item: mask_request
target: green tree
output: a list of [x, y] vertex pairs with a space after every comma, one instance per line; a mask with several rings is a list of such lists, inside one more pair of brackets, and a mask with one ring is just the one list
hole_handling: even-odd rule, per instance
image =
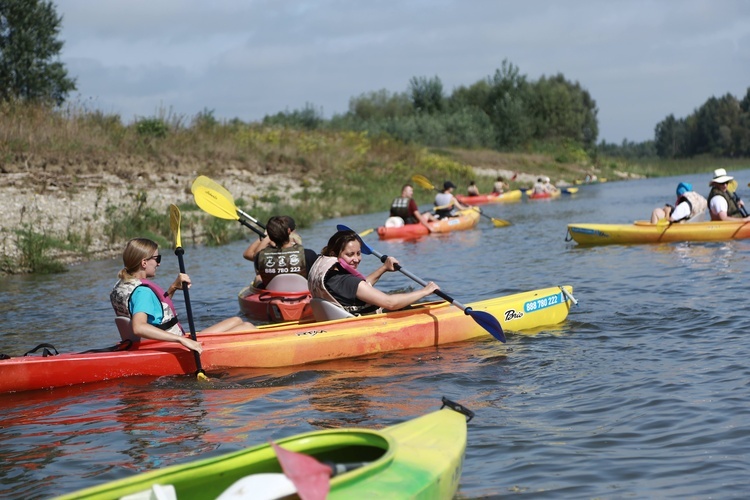
[[354, 98], [350, 98], [349, 105], [349, 114], [358, 119], [363, 120], [390, 118], [403, 116], [407, 116], [413, 113], [412, 107], [408, 97], [405, 93], [392, 93], [385, 89], [380, 89], [382, 90], [366, 93]]
[[439, 77], [436, 76], [430, 79], [423, 77], [412, 77], [409, 86], [409, 91], [414, 109], [415, 111], [430, 114], [438, 113], [443, 111], [444, 105], [443, 85]]
[[655, 126], [655, 146], [657, 154], [661, 158], [670, 159], [687, 156], [686, 145], [688, 139], [687, 134], [687, 128], [684, 120], [677, 120], [672, 113]]
[[511, 149], [515, 148], [531, 139], [533, 132], [533, 126], [528, 112], [529, 94], [529, 84], [524, 76], [519, 74], [519, 68], [511, 63], [507, 59], [502, 62], [501, 68], [497, 69], [493, 77], [489, 80], [490, 88], [484, 108], [494, 126], [498, 149]]
[[529, 111], [534, 123], [535, 137], [540, 140], [560, 141], [566, 139], [571, 139], [589, 149], [595, 146], [598, 133], [597, 114], [596, 102], [592, 99], [588, 91], [582, 89], [578, 81], [574, 84], [567, 81], [561, 73], [551, 78], [543, 77], [535, 83], [531, 84], [531, 89], [529, 103]]
[[76, 90], [75, 80], [68, 78], [66, 69], [58, 59], [64, 42], [57, 40], [63, 17], [58, 16], [51, 1], [29, 0], [0, 0], [0, 100], [4, 101], [15, 100], [52, 102], [57, 105], [63, 104], [69, 92]]

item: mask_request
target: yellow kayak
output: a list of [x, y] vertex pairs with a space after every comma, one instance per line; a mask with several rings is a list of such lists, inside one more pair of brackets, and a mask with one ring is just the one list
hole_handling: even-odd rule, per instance
[[689, 222], [666, 224], [653, 224], [648, 221], [636, 221], [632, 224], [568, 224], [568, 233], [570, 238], [580, 244], [589, 245], [655, 243], [689, 241], [722, 241], [734, 239], [744, 239], [750, 237], [750, 222], [738, 219], [734, 221]]

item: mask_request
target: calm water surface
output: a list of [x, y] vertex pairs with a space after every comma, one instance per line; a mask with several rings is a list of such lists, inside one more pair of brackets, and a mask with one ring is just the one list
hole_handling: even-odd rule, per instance
[[[625, 223], [649, 217], [652, 208], [672, 199], [677, 182], [687, 179], [705, 196], [709, 175], [583, 186], [576, 196], [484, 208], [488, 215], [513, 221], [511, 228], [495, 228], [486, 219], [473, 231], [430, 237], [418, 243], [379, 242], [374, 234], [367, 237], [372, 247], [397, 258], [416, 275], [439, 283], [445, 291], [464, 303], [535, 288], [571, 284], [580, 303], [563, 323], [540, 331], [510, 335], [506, 345], [489, 338], [436, 348], [412, 350], [279, 370], [232, 370], [204, 385], [189, 377], [148, 378], [0, 396], [0, 498], [45, 498], [150, 469], [233, 451], [268, 440], [315, 429], [345, 426], [384, 427], [438, 408], [443, 394], [474, 409], [459, 497], [474, 498], [519, 495], [536, 498], [741, 498], [750, 494], [750, 343], [744, 337], [750, 326], [746, 312], [749, 241], [582, 248], [565, 240], [567, 222]], [[41, 342], [51, 342], [63, 353], [110, 345], [118, 339], [107, 296], [121, 264], [115, 260], [78, 265], [65, 275], [11, 277], [0, 280], [0, 352], [18, 355]], [[247, 241], [220, 248], [190, 247], [186, 241], [185, 263], [194, 283], [191, 296], [198, 329], [237, 312], [236, 292], [250, 280], [250, 265], [240, 257], [252, 234]], [[339, 222], [361, 231], [381, 224], [385, 212], [324, 222], [301, 232], [306, 245], [319, 251]], [[157, 280], [166, 285], [177, 271], [177, 259], [166, 249]], [[404, 289], [414, 284], [400, 274], [390, 273], [378, 283], [382, 290]], [[749, 171], [735, 173], [742, 187], [750, 178]], [[362, 267], [371, 271], [379, 262], [367, 256]], [[419, 202], [430, 196], [420, 191]]]

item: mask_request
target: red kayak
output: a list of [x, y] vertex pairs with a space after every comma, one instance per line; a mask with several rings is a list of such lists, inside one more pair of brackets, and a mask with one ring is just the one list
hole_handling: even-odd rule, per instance
[[242, 313], [251, 320], [265, 321], [274, 323], [285, 321], [294, 321], [312, 318], [312, 311], [309, 305], [312, 297], [309, 291], [306, 278], [296, 274], [280, 275], [271, 280], [266, 288], [260, 289], [250, 286], [243, 288], [238, 295], [239, 306]]
[[[428, 223], [434, 233], [442, 233], [460, 230], [465, 230], [470, 229], [476, 226], [480, 217], [479, 209], [469, 209], [460, 211], [458, 216], [445, 218], [440, 220]], [[415, 239], [430, 234], [427, 228], [421, 224], [410, 224], [397, 227], [380, 226], [377, 230], [380, 239]]]

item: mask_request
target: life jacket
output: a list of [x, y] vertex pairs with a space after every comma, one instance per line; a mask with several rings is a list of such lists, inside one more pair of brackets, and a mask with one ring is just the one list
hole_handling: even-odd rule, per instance
[[690, 214], [687, 216], [675, 222], [679, 222], [683, 220], [689, 220], [703, 213], [707, 207], [707, 200], [701, 195], [693, 191], [687, 191], [677, 199], [675, 206], [676, 206], [683, 202], [688, 203], [690, 210]]
[[434, 203], [436, 207], [442, 207], [451, 204], [450, 207], [446, 208], [437, 209], [435, 212], [438, 217], [442, 219], [443, 218], [455, 216], [457, 213], [455, 206], [452, 204], [453, 196], [451, 193], [440, 193], [435, 196], [435, 201]]
[[396, 197], [392, 202], [390, 209], [390, 216], [399, 217], [403, 219], [405, 224], [413, 224], [417, 223], [417, 220], [411, 212], [410, 214], [408, 209], [411, 199], [406, 197]]
[[280, 248], [268, 246], [261, 250], [256, 257], [258, 265], [258, 272], [262, 279], [263, 283], [267, 284], [276, 276], [282, 274], [298, 274], [307, 278], [307, 270], [304, 247], [298, 243], [294, 243], [291, 247]]
[[377, 307], [369, 304], [347, 306], [343, 305], [336, 300], [327, 289], [325, 285], [325, 278], [328, 273], [339, 261], [337, 257], [324, 256], [320, 255], [316, 260], [312, 267], [308, 276], [308, 286], [313, 298], [320, 298], [335, 304], [354, 315], [370, 314], [377, 311]]
[[130, 297], [135, 289], [140, 286], [145, 286], [153, 291], [161, 303], [162, 309], [162, 323], [159, 325], [152, 325], [165, 331], [178, 335], [183, 335], [184, 331], [177, 319], [177, 314], [172, 301], [164, 290], [154, 283], [148, 280], [142, 279], [133, 279], [129, 280], [118, 280], [110, 294], [110, 300], [116, 315], [130, 318], [131, 314], [129, 308], [129, 303]]
[[708, 199], [708, 204], [714, 196], [721, 196], [727, 201], [728, 207], [727, 211], [727, 215], [731, 217], [742, 217], [742, 213], [733, 196], [730, 195], [728, 191], [724, 191], [715, 186], [712, 186]]

